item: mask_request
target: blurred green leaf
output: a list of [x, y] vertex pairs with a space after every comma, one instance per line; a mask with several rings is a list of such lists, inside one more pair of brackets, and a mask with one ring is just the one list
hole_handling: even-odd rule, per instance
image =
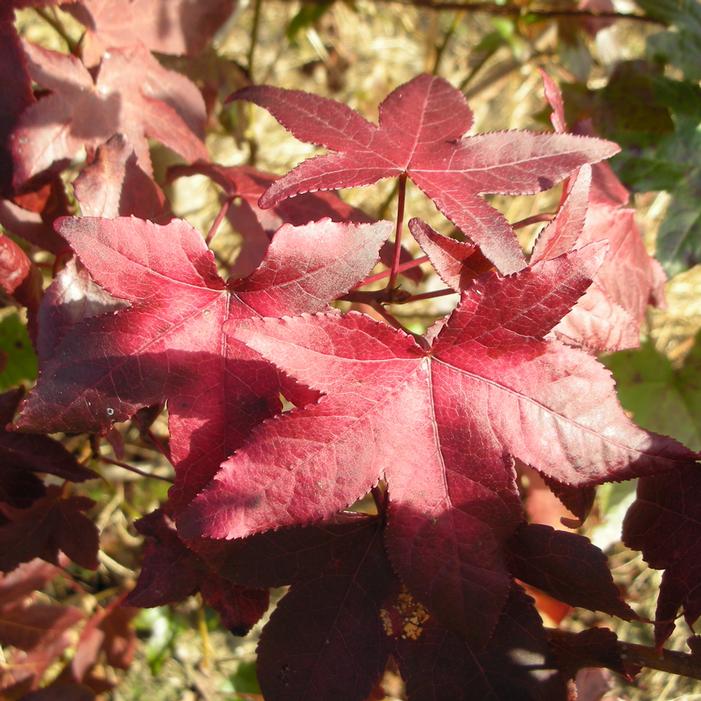
[[229, 676], [229, 680], [233, 691], [243, 694], [259, 694], [261, 693], [257, 678], [255, 661], [251, 661], [240, 663], [235, 673]]
[[313, 4], [303, 4], [299, 10], [290, 21], [286, 30], [286, 36], [289, 41], [294, 43], [297, 39], [297, 35], [302, 31], [314, 25], [329, 10], [333, 3], [332, 0], [326, 2], [321, 2]]
[[0, 372], [0, 391], [16, 386], [21, 382], [31, 382], [35, 380], [37, 375], [37, 359], [25, 326], [17, 313], [11, 313], [0, 320], [0, 351], [5, 357], [6, 363]]
[[632, 413], [635, 421], [644, 428], [676, 438], [693, 450], [701, 450], [701, 334], [698, 334], [692, 349], [681, 368], [675, 369], [666, 357], [655, 350], [651, 343], [646, 343], [638, 350], [620, 352], [604, 358], [604, 362], [614, 374], [619, 398], [624, 408]]
[[650, 16], [674, 27], [674, 31], [665, 31], [655, 34], [648, 38], [648, 53], [654, 61], [672, 63], [682, 70], [686, 78], [692, 81], [701, 81], [701, 4], [696, 0], [636, 0], [637, 4]]

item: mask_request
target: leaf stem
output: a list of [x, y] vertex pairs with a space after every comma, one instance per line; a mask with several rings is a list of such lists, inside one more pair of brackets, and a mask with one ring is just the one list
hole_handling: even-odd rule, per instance
[[431, 291], [415, 295], [410, 295], [402, 299], [393, 300], [391, 303], [396, 304], [402, 304], [441, 297], [453, 294], [457, 294], [457, 291], [451, 288], [446, 288], [438, 290]]
[[234, 198], [233, 195], [224, 199], [220, 208], [206, 236], [205, 241], [208, 246], [210, 244], [217, 232]]
[[394, 255], [387, 288], [392, 289], [395, 287], [401, 255], [401, 243], [404, 219], [406, 188], [407, 175], [404, 173], [398, 178], [398, 196], [397, 213], [395, 235], [395, 242]]
[[524, 228], [525, 227], [533, 224], [545, 222], [550, 222], [555, 218], [555, 213], [541, 213], [522, 219], [510, 225], [514, 229]]
[[172, 479], [167, 477], [151, 473], [149, 473], [127, 463], [104, 456], [99, 455], [98, 458], [101, 462], [119, 467], [144, 477], [149, 478], [156, 479], [170, 483], [174, 483]]
[[[388, 269], [366, 278], [352, 288], [353, 290], [369, 285], [388, 277], [392, 272]], [[430, 261], [427, 255], [422, 257], [403, 263], [398, 266], [398, 273], [401, 273]]]

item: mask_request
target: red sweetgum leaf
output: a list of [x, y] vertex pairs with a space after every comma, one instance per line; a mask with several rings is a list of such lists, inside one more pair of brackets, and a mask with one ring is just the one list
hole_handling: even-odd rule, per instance
[[41, 273], [21, 248], [8, 237], [0, 232], [0, 291], [13, 298], [16, 303], [27, 308], [31, 316], [35, 313], [42, 295], [42, 280]]
[[73, 183], [75, 195], [83, 216], [93, 216], [109, 218], [132, 215], [158, 223], [165, 223], [172, 217], [169, 213], [164, 194], [158, 186], [136, 163], [136, 154], [123, 135], [115, 134], [104, 144], [97, 149], [93, 162], [84, 168]]
[[82, 629], [70, 667], [70, 674], [75, 681], [82, 682], [88, 678], [93, 668], [104, 659], [109, 666], [127, 670], [133, 659], [137, 642], [136, 635], [131, 623], [138, 611], [133, 608], [121, 606], [119, 599], [90, 617]]
[[[3, 609], [0, 613], [0, 644], [7, 645], [26, 651], [30, 651], [46, 642], [61, 639], [67, 630], [83, 618], [81, 611], [73, 607], [42, 604], [31, 604], [27, 606], [17, 606]], [[67, 646], [68, 641], [64, 641], [62, 649]]]
[[245, 635], [267, 610], [269, 602], [267, 585], [247, 587], [234, 585], [222, 577], [217, 568], [213, 569], [193, 551], [187, 548], [178, 536], [172, 521], [160, 509], [137, 521], [137, 530], [149, 538], [144, 551], [144, 560], [136, 587], [131, 591], [127, 599], [128, 604], [144, 608], [176, 603], [199, 591], [207, 603], [219, 612], [223, 625], [236, 635]]
[[93, 501], [85, 497], [61, 497], [61, 490], [56, 487], [49, 487], [45, 496], [35, 501], [30, 507], [22, 509], [0, 504], [0, 511], [10, 522], [0, 526], [0, 570], [7, 571], [14, 569], [19, 564], [38, 557], [57, 565], [59, 550], [82, 567], [94, 569], [98, 566], [97, 553], [99, 546], [99, 536], [95, 524], [82, 513], [94, 505]]
[[538, 524], [524, 524], [517, 530], [509, 541], [507, 559], [509, 570], [514, 577], [572, 606], [582, 607], [594, 611], [602, 611], [629, 621], [637, 617], [634, 611], [621, 600], [620, 592], [614, 583], [604, 553], [583, 536]]
[[655, 635], [657, 646], [661, 647], [674, 630], [677, 611], [683, 606], [686, 621], [691, 625], [701, 616], [701, 590], [699, 584], [701, 553], [701, 541], [699, 527], [701, 520], [701, 467], [697, 464], [667, 474], [641, 479], [638, 484], [637, 497], [626, 515], [623, 530], [623, 541], [627, 546], [641, 551], [646, 562], [652, 567], [666, 570], [661, 584], [656, 615]]
[[43, 589], [46, 584], [60, 574], [60, 570], [56, 567], [39, 559], [35, 559], [19, 566], [8, 574], [0, 574], [0, 609], [13, 606], [29, 596], [37, 590]]
[[180, 55], [194, 55], [203, 49], [217, 30], [221, 28], [236, 7], [236, 0], [169, 0], [165, 3], [159, 0], [81, 0], [64, 4], [63, 8], [74, 15], [86, 28], [86, 34], [83, 40], [83, 57], [87, 65], [96, 65], [107, 48], [131, 46], [136, 43], [142, 43], [149, 49], [160, 53]]
[[492, 639], [484, 650], [476, 650], [434, 618], [428, 618], [414, 635], [397, 639], [395, 653], [410, 699], [419, 701], [471, 701], [476, 698], [482, 701], [566, 701], [568, 697], [564, 678], [557, 669], [557, 663], [550, 649], [538, 614], [532, 604], [532, 600], [518, 587], [514, 586], [511, 590]]
[[93, 471], [80, 465], [74, 456], [57, 441], [43, 435], [26, 435], [4, 430], [4, 426], [12, 421], [15, 412], [24, 394], [24, 390], [20, 388], [0, 394], [0, 474], [4, 480], [6, 471], [40, 472], [50, 474], [75, 482], [80, 482], [97, 476]]
[[563, 134], [536, 134], [525, 131], [496, 132], [461, 138], [472, 126], [473, 116], [462, 94], [443, 79], [428, 75], [422, 75], [399, 87], [384, 100], [379, 109], [379, 127], [371, 123], [343, 104], [302, 92], [264, 86], [247, 87], [234, 94], [231, 99], [244, 99], [263, 107], [299, 139], [323, 146], [334, 153], [307, 160], [272, 185], [261, 199], [261, 207], [271, 206], [288, 197], [306, 192], [367, 185], [383, 178], [405, 174], [435, 203], [439, 210], [479, 246], [484, 254], [504, 274], [524, 268], [525, 262], [520, 246], [506, 220], [479, 196], [487, 193], [532, 194], [551, 187], [583, 164], [596, 162], [615, 154], [618, 148], [610, 142]]
[[[204, 162], [198, 162], [190, 166], [175, 166], [169, 169], [169, 179], [202, 173], [220, 186], [228, 198], [235, 198], [226, 214], [233, 227], [244, 237], [244, 245], [229, 273], [234, 277], [243, 277], [249, 274], [260, 264], [274, 232], [283, 224], [301, 225], [327, 217], [334, 221], [342, 222], [369, 223], [377, 221], [361, 210], [346, 203], [334, 192], [323, 192], [306, 193], [280, 202], [268, 209], [261, 209], [258, 205], [259, 200], [266, 190], [277, 180], [277, 176], [248, 166], [227, 167]], [[387, 241], [380, 250], [380, 259], [389, 267], [393, 256], [393, 246]], [[403, 273], [408, 278], [417, 281], [421, 280], [422, 274], [418, 266]], [[403, 248], [401, 262], [411, 259], [409, 252]]]
[[503, 562], [502, 545], [521, 520], [521, 507], [514, 481], [513, 456], [566, 485], [587, 486], [615, 479], [673, 469], [689, 463], [696, 455], [674, 441], [636, 428], [618, 405], [611, 376], [589, 355], [543, 339], [587, 288], [601, 258], [601, 248], [593, 245], [503, 279], [491, 273], [473, 284], [431, 345], [358, 314], [328, 314], [231, 323], [230, 332], [301, 383], [325, 394], [318, 403], [286, 413], [256, 428], [245, 446], [226, 462], [211, 484], [178, 521], [184, 537], [238, 538], [271, 529], [322, 520], [364, 495], [381, 476], [387, 480], [390, 497], [389, 525], [386, 537], [392, 563], [413, 594], [446, 623], [474, 642], [484, 642], [495, 626], [512, 581]]
[[23, 111], [34, 102], [30, 80], [20, 40], [14, 25], [14, 10], [12, 2], [5, 2], [0, 8], [0, 81], [3, 86], [3, 98], [0, 102], [0, 198], [10, 197], [13, 192], [12, 182], [13, 172], [12, 155], [8, 138], [16, 126]]
[[634, 210], [588, 203], [591, 178], [589, 169], [583, 167], [571, 183], [567, 196], [554, 220], [543, 230], [536, 243], [531, 260], [535, 262], [554, 257], [573, 249], [597, 241], [609, 241], [609, 252], [590, 289], [556, 328], [553, 333], [562, 340], [585, 347], [595, 352], [617, 350], [639, 346], [640, 328], [648, 304], [658, 304], [664, 295], [663, 288], [665, 277], [658, 262], [648, 255], [635, 222]]
[[266, 315], [320, 310], [345, 292], [374, 266], [379, 248], [392, 227], [388, 222], [356, 225], [325, 220], [300, 227], [284, 226], [277, 232], [260, 267], [247, 278], [228, 285], [218, 276], [214, 259], [199, 233], [180, 220], [163, 227], [133, 218], [103, 219], [63, 219], [59, 228], [91, 275], [109, 293], [130, 305], [109, 315], [90, 318], [73, 327], [40, 363], [40, 380], [25, 402], [16, 424], [23, 430], [80, 432], [105, 430], [113, 422], [127, 419], [140, 408], [168, 400], [172, 458], [176, 467], [176, 487], [171, 499], [183, 506], [211, 479], [221, 462], [239, 447], [254, 425], [279, 410], [280, 381], [276, 370], [241, 343], [227, 339], [222, 328], [224, 322]]
[[205, 108], [201, 95], [194, 84], [182, 75], [165, 69], [140, 45], [105, 53], [95, 81], [82, 62], [73, 56], [59, 53], [25, 42], [24, 47], [32, 80], [51, 91], [50, 95], [41, 99], [26, 110], [12, 136], [12, 145], [15, 162], [14, 182], [18, 185], [55, 164], [59, 166], [77, 155], [82, 147], [96, 148], [116, 133], [122, 133], [134, 149], [141, 168], [151, 174], [151, 165], [147, 137], [158, 140], [189, 161], [207, 157], [206, 149], [200, 138], [204, 135]]
[[296, 582], [278, 605], [264, 629], [259, 643], [257, 669], [262, 692], [268, 701], [305, 701], [312, 698], [321, 701], [364, 701], [382, 674], [390, 648], [390, 640], [384, 631], [380, 608], [395, 584], [395, 579], [387, 563], [377, 519], [366, 518], [363, 528], [353, 524], [353, 536], [347, 540], [343, 557], [335, 557], [325, 563], [323, 568]]

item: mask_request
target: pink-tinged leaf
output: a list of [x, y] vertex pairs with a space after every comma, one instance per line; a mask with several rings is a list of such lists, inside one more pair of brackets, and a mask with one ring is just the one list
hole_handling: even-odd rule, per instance
[[38, 557], [57, 565], [60, 550], [80, 566], [90, 569], [97, 568], [97, 553], [99, 546], [99, 537], [95, 524], [82, 513], [94, 505], [93, 501], [85, 497], [61, 497], [59, 487], [49, 487], [45, 496], [37, 500], [28, 508], [20, 509], [0, 504], [0, 511], [8, 521], [0, 527], [0, 570], [7, 571], [14, 569], [19, 564]]
[[608, 241], [609, 251], [588, 292], [554, 330], [554, 334], [563, 341], [582, 346], [594, 352], [612, 351], [638, 347], [640, 342], [640, 331], [648, 304], [660, 304], [663, 300], [664, 275], [659, 265], [647, 252], [636, 224], [634, 210], [592, 205], [588, 211], [583, 231], [577, 243], [578, 247], [596, 241]]
[[95, 281], [113, 296], [129, 304], [115, 313], [88, 319], [73, 327], [42, 361], [38, 386], [29, 396], [16, 423], [23, 431], [96, 431], [108, 428], [113, 421], [125, 420], [142, 407], [168, 400], [172, 457], [178, 474], [173, 499], [186, 503], [209, 481], [222, 461], [238, 448], [254, 425], [279, 410], [280, 381], [276, 370], [239, 342], [227, 341], [221, 326], [228, 320], [241, 320], [257, 316], [320, 310], [368, 274], [391, 227], [387, 222], [359, 225], [325, 222], [299, 227], [284, 226], [276, 235], [259, 272], [229, 289], [218, 275], [213, 257], [199, 233], [180, 220], [163, 227], [133, 218], [103, 219], [63, 219], [59, 228]]
[[138, 612], [136, 609], [120, 605], [120, 600], [118, 599], [107, 607], [100, 610], [89, 618], [81, 632], [70, 667], [70, 674], [75, 681], [87, 680], [93, 668], [104, 660], [112, 667], [128, 669], [133, 660], [137, 642], [136, 635], [131, 622]]
[[543, 82], [545, 97], [552, 110], [550, 117], [551, 124], [557, 133], [563, 133], [567, 131], [564, 103], [562, 94], [557, 84], [543, 68], [538, 68]]
[[422, 75], [396, 89], [380, 106], [379, 126], [370, 123], [349, 108], [334, 101], [300, 92], [268, 87], [249, 87], [237, 92], [232, 98], [249, 100], [265, 108], [299, 139], [325, 146], [333, 153], [307, 160], [271, 186], [260, 200], [263, 207], [272, 206], [286, 198], [301, 193], [371, 184], [382, 178], [405, 174], [434, 201], [437, 207], [473, 241], [501, 272], [508, 273], [521, 269], [526, 264], [521, 249], [508, 224], [480, 195], [491, 193], [530, 194], [549, 188], [584, 164], [597, 162], [616, 153], [617, 147], [609, 142], [562, 134], [535, 134], [523, 131], [503, 132], [460, 138], [472, 125], [472, 115], [461, 93], [436, 76]]
[[528, 597], [517, 587], [513, 587], [492, 639], [484, 650], [475, 649], [432, 617], [424, 620], [421, 626], [408, 627], [408, 634], [396, 637], [394, 654], [405, 682], [409, 699], [419, 701], [470, 701], [477, 699], [488, 701], [566, 701], [568, 696], [564, 679], [557, 669], [557, 663], [549, 648], [539, 616]]
[[[76, 608], [42, 604], [31, 604], [27, 606], [16, 606], [3, 609], [0, 613], [0, 644], [12, 646], [25, 651], [29, 651], [40, 646], [47, 639], [60, 639], [68, 629], [83, 618], [83, 614]], [[68, 645], [66, 640], [64, 647]]]
[[567, 194], [555, 217], [543, 230], [538, 237], [530, 260], [533, 263], [543, 260], [551, 259], [568, 252], [579, 246], [587, 215], [591, 182], [591, 167], [583, 166], [568, 184]]
[[457, 291], [465, 289], [471, 280], [488, 271], [493, 267], [490, 261], [485, 258], [477, 247], [440, 235], [424, 222], [418, 219], [411, 219], [409, 223], [410, 231], [430, 260], [437, 273], [446, 284]]
[[179, 538], [172, 522], [162, 511], [158, 510], [141, 519], [137, 524], [138, 530], [149, 538], [145, 550], [143, 564], [136, 587], [130, 593], [126, 603], [139, 607], [161, 606], [181, 601], [199, 590], [207, 603], [219, 612], [224, 625], [235, 635], [245, 635], [268, 609], [268, 590], [234, 585], [227, 581], [194, 552], [188, 549]]
[[128, 47], [138, 42], [144, 44], [150, 50], [166, 54], [191, 55], [199, 53], [206, 45], [218, 29], [222, 27], [237, 5], [235, 0], [170, 0], [166, 3], [155, 0], [80, 0], [64, 4], [64, 9], [72, 13], [86, 28], [83, 50], [84, 59], [88, 65], [96, 65], [106, 50], [116, 47]]
[[26, 307], [31, 315], [35, 313], [40, 301], [42, 292], [42, 280], [41, 273], [21, 248], [8, 237], [0, 232], [0, 291], [13, 298], [17, 304]]
[[43, 589], [47, 583], [61, 573], [60, 569], [49, 563], [37, 559], [21, 565], [10, 573], [0, 575], [0, 609], [15, 605], [30, 596], [34, 591]]
[[451, 626], [482, 642], [494, 628], [511, 584], [500, 549], [521, 518], [511, 456], [517, 457], [564, 484], [587, 486], [610, 480], [673, 469], [691, 461], [695, 455], [675, 442], [635, 428], [619, 407], [610, 375], [587, 354], [542, 340], [587, 288], [601, 260], [601, 248], [594, 245], [503, 279], [493, 274], [473, 284], [428, 351], [408, 335], [354, 313], [252, 321], [229, 325], [231, 333], [303, 384], [326, 394], [318, 403], [284, 414], [255, 429], [246, 445], [224, 464], [212, 484], [198, 497], [179, 522], [185, 537], [237, 538], [274, 528], [325, 519], [363, 495], [383, 475], [391, 495], [387, 546], [395, 568], [414, 595]]
[[345, 550], [343, 558], [334, 558], [319, 572], [293, 584], [289, 592], [277, 606], [263, 632], [258, 649], [257, 670], [262, 692], [268, 701], [305, 701], [312, 698], [321, 701], [364, 701], [382, 674], [389, 650], [389, 639], [384, 631], [380, 607], [396, 583], [383, 550], [381, 529], [374, 527], [357, 530], [352, 545]]
[[674, 630], [674, 620], [680, 607], [684, 608], [685, 619], [691, 626], [701, 614], [701, 593], [699, 589], [699, 562], [701, 558], [701, 467], [695, 465], [667, 474], [641, 479], [638, 485], [637, 498], [630, 508], [624, 521], [623, 540], [629, 547], [642, 551], [643, 556], [650, 566], [665, 570], [660, 591], [656, 616], [655, 634], [657, 645], [661, 647]]
[[83, 170], [73, 183], [75, 195], [83, 216], [96, 216], [108, 218], [132, 215], [159, 223], [165, 223], [170, 217], [164, 195], [160, 188], [136, 163], [136, 156], [132, 148], [121, 134], [116, 134], [96, 150], [94, 161]]
[[95, 81], [84, 65], [76, 57], [51, 51], [25, 42], [24, 47], [32, 79], [53, 92], [26, 109], [12, 137], [16, 186], [56, 164], [60, 165], [75, 157], [82, 147], [96, 148], [116, 133], [122, 133], [134, 150], [141, 168], [150, 174], [151, 166], [147, 138], [155, 138], [189, 161], [207, 157], [206, 149], [201, 140], [204, 131], [205, 111], [203, 100], [195, 85], [182, 75], [166, 70], [140, 45], [105, 53]]
[[3, 87], [3, 98], [0, 102], [0, 198], [10, 197], [13, 192], [13, 165], [9, 137], [16, 126], [23, 111], [34, 102], [30, 80], [20, 40], [14, 25], [13, 3], [9, 2], [0, 7], [0, 74]]
[[[634, 611], [621, 600], [620, 593], [613, 581], [607, 563], [606, 556], [586, 538], [576, 534], [554, 529], [545, 525], [530, 524], [521, 526], [510, 540], [508, 546], [508, 565], [512, 576], [572, 606], [578, 606], [594, 611], [602, 611], [629, 620], [636, 617]], [[586, 572], [586, 578], [582, 578], [582, 572]]]
[[[322, 192], [306, 193], [279, 203], [269, 209], [261, 209], [258, 205], [259, 199], [276, 180], [278, 176], [246, 166], [227, 167], [209, 163], [196, 163], [191, 166], [175, 166], [168, 170], [170, 178], [201, 174], [210, 178], [221, 187], [227, 197], [234, 199], [227, 213], [227, 218], [244, 239], [242, 249], [230, 271], [231, 277], [245, 277], [255, 270], [263, 258], [273, 234], [283, 223], [299, 226], [325, 218], [340, 222], [371, 223], [375, 221], [363, 211], [346, 203], [335, 192]], [[380, 251], [380, 260], [389, 266], [393, 256], [393, 246], [385, 242]], [[422, 274], [419, 268], [413, 268], [402, 274], [415, 281], [421, 281]], [[406, 249], [402, 249], [401, 262], [409, 261], [412, 257]]]

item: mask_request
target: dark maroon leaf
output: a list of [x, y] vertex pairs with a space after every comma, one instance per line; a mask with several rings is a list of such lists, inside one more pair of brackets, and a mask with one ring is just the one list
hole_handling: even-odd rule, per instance
[[59, 682], [56, 682], [44, 688], [30, 693], [22, 697], [21, 701], [92, 701], [96, 698], [95, 693], [92, 689], [84, 685]]
[[636, 617], [635, 612], [621, 600], [620, 594], [612, 579], [604, 553], [583, 536], [538, 524], [524, 524], [514, 534], [508, 543], [507, 564], [512, 575], [526, 583], [539, 589], [552, 596], [573, 606], [583, 607], [593, 611], [601, 611], [629, 620]]
[[93, 507], [94, 502], [86, 497], [61, 497], [61, 490], [56, 487], [49, 487], [45, 496], [34, 502], [30, 507], [22, 509], [0, 504], [0, 511], [10, 522], [0, 526], [0, 570], [7, 571], [14, 569], [19, 564], [38, 557], [57, 565], [60, 550], [76, 563], [88, 569], [95, 569], [98, 563], [97, 556], [99, 536], [95, 524], [81, 512]]

